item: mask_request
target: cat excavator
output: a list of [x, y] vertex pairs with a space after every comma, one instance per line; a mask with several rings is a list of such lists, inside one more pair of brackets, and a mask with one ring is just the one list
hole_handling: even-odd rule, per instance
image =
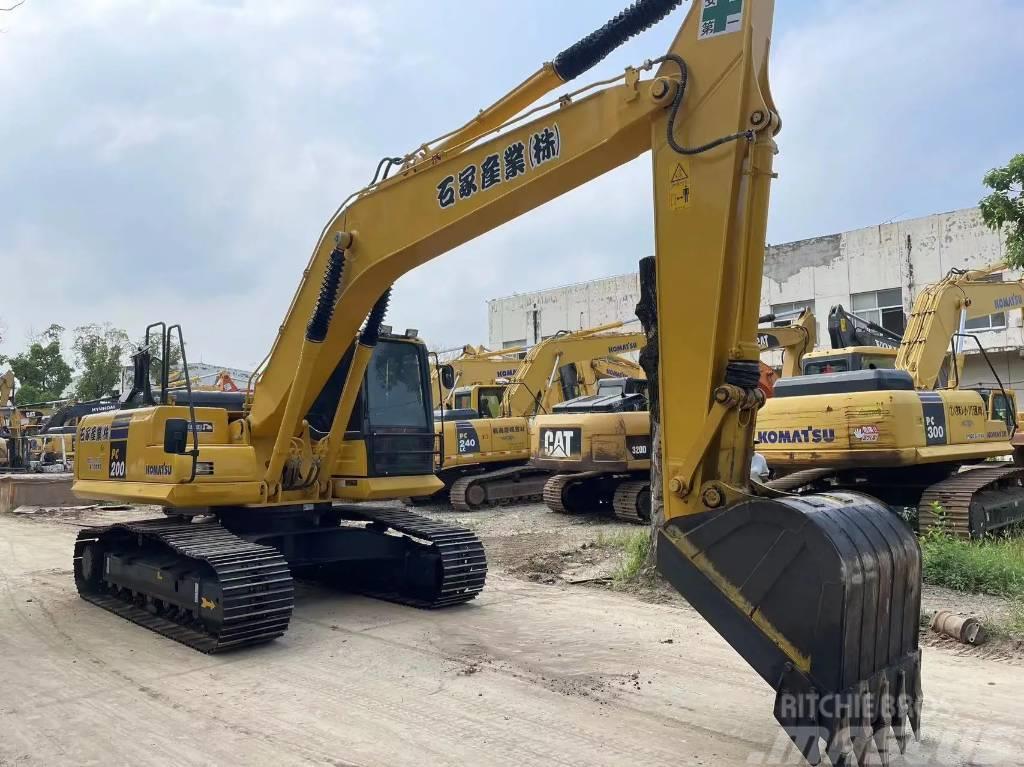
[[[540, 413], [547, 413], [563, 401], [594, 392], [602, 361], [620, 354], [639, 350], [645, 340], [643, 332], [610, 332], [624, 323], [612, 323], [591, 329], [558, 333], [533, 346], [507, 383], [463, 387], [454, 390], [454, 409], [435, 412], [435, 424], [440, 440], [437, 474], [444, 482], [452, 507], [460, 511], [476, 510], [488, 504], [517, 501], [540, 496], [549, 473], [544, 467], [529, 465], [531, 420]], [[621, 366], [627, 368], [631, 363], [624, 359]]]
[[[624, 522], [645, 523], [650, 521], [651, 424], [647, 401], [645, 380], [624, 378], [602, 381], [595, 395], [580, 397], [555, 406], [551, 415], [540, 415], [535, 419], [531, 442], [531, 466], [553, 474], [544, 484], [542, 492], [544, 502], [553, 512], [570, 514], [609, 511]], [[756, 338], [760, 352], [782, 349], [782, 376], [800, 375], [802, 357], [814, 348], [816, 340], [816, 318], [811, 310], [804, 309], [786, 325], [758, 326]], [[776, 378], [774, 368], [760, 362], [760, 387], [767, 398], [771, 396]], [[774, 322], [775, 315], [763, 315], [759, 322]]]
[[923, 290], [915, 301], [892, 369], [872, 369], [811, 375], [778, 383], [773, 400], [758, 414], [758, 448], [780, 478], [770, 483], [773, 488], [786, 491], [855, 490], [870, 493], [897, 510], [914, 509], [922, 532], [940, 523], [958, 537], [976, 538], [1024, 519], [1024, 469], [1008, 461], [992, 463], [990, 459], [1015, 457], [1012, 439], [1017, 428], [1015, 394], [1005, 388], [989, 362], [994, 388], [962, 388], [960, 378], [967, 343], [976, 343], [983, 360], [988, 361], [981, 344], [965, 330], [966, 321], [1024, 306], [1024, 280], [992, 281], [992, 276], [1006, 267], [1000, 264], [980, 271], [952, 270], [943, 279]]
[[[770, 189], [780, 118], [769, 87], [768, 62], [774, 8], [771, 0], [692, 2], [667, 52], [613, 78], [542, 97], [586, 72], [615, 48], [668, 15], [681, 0], [638, 0], [601, 27], [566, 49], [468, 123], [402, 157], [385, 159], [372, 183], [346, 199], [324, 228], [260, 376], [238, 419], [213, 404], [142, 402], [115, 412], [87, 416], [80, 422], [75, 491], [84, 497], [160, 504], [164, 517], [84, 529], [75, 543], [74, 576], [82, 598], [200, 651], [214, 652], [270, 641], [286, 631], [293, 604], [292, 572], [426, 608], [465, 602], [481, 590], [486, 565], [482, 548], [471, 533], [397, 509], [361, 506], [353, 501], [432, 494], [442, 483], [431, 472], [433, 434], [426, 349], [413, 339], [398, 339], [384, 353], [380, 329], [392, 284], [406, 272], [644, 154], [651, 157], [655, 256], [642, 267], [642, 307], [649, 343], [640, 355], [650, 385], [655, 482], [653, 525], [658, 569], [775, 692], [774, 717], [811, 763], [827, 753], [833, 765], [875, 760], [919, 733], [922, 698], [918, 641], [921, 556], [914, 534], [879, 502], [861, 493], [838, 492], [802, 497], [760, 494], [749, 477], [760, 392], [756, 335]], [[323, 429], [310, 429], [308, 414], [329, 414]], [[675, 329], [700, 323], [702, 332], [685, 338]]]

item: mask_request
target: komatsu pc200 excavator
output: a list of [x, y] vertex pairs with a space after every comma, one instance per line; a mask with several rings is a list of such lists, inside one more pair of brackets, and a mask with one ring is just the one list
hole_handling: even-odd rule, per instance
[[[915, 302], [895, 360], [895, 368], [809, 375], [777, 384], [776, 395], [758, 415], [758, 448], [774, 471], [786, 475], [771, 483], [777, 490], [858, 489], [876, 496], [897, 509], [915, 508], [923, 531], [940, 521], [960, 537], [976, 537], [1021, 520], [1024, 506], [1024, 469], [1006, 461], [981, 466], [987, 459], [1015, 455], [1011, 439], [1016, 428], [1016, 399], [993, 372], [995, 389], [961, 389], [959, 377], [965, 345], [973, 339], [965, 331], [965, 321], [1024, 305], [1024, 281], [992, 282], [989, 276], [1003, 266], [978, 271], [955, 270], [920, 293]], [[936, 516], [936, 503], [944, 512]]]
[[[270, 640], [286, 630], [292, 605], [290, 568], [327, 575], [340, 584], [430, 607], [464, 601], [479, 590], [483, 563], [478, 543], [447, 527], [390, 509], [361, 509], [352, 499], [427, 495], [441, 485], [431, 472], [430, 381], [423, 347], [408, 340], [373, 354], [391, 284], [414, 268], [645, 153], [651, 157], [657, 280], [646, 317], [659, 323], [644, 363], [652, 391], [658, 493], [653, 504], [658, 569], [776, 692], [774, 715], [809, 761], [818, 761], [823, 742], [834, 764], [872, 757], [918, 732], [922, 699], [918, 642], [921, 558], [915, 537], [883, 504], [860, 493], [766, 497], [755, 494], [749, 476], [760, 391], [756, 336], [770, 188], [780, 118], [770, 91], [767, 68], [774, 8], [771, 0], [717, 0], [692, 3], [667, 53], [603, 82], [584, 85], [538, 105], [544, 95], [581, 75], [615, 48], [669, 14], [680, 0], [639, 0], [568, 49], [467, 123], [395, 162], [396, 172], [352, 194], [326, 224], [243, 417], [230, 420], [221, 407], [161, 403], [85, 418], [80, 425], [75, 490], [85, 497], [159, 503], [166, 518], [82, 530], [76, 544], [74, 574], [83, 598], [207, 652]], [[333, 413], [324, 430], [309, 428], [307, 415], [319, 399], [320, 413]], [[674, 330], [699, 324], [702, 332], [686, 339]]]
[[[576, 398], [553, 408], [552, 414], [537, 416], [531, 435], [531, 465], [554, 474], [543, 485], [543, 499], [548, 508], [559, 513], [583, 513], [609, 511], [623, 521], [641, 523], [650, 521], [651, 424], [646, 395], [646, 380], [605, 381], [595, 395]], [[804, 310], [786, 325], [757, 327], [757, 343], [761, 352], [782, 350], [782, 376], [800, 375], [802, 356], [814, 348], [816, 340], [816, 319], [812, 311]], [[771, 395], [776, 377], [774, 369], [762, 362], [760, 386], [766, 397]], [[771, 314], [758, 318], [766, 323], [775, 319]]]
[[[474, 510], [491, 503], [517, 501], [540, 496], [548, 475], [547, 468], [529, 465], [531, 421], [537, 414], [549, 412], [565, 400], [592, 393], [609, 358], [640, 349], [646, 339], [642, 332], [607, 332], [624, 324], [614, 323], [585, 330], [558, 333], [533, 346], [507, 383], [460, 388], [454, 391], [454, 409], [435, 412], [435, 426], [440, 436], [437, 475], [444, 481], [452, 506], [459, 511]], [[623, 357], [619, 368], [633, 365]]]

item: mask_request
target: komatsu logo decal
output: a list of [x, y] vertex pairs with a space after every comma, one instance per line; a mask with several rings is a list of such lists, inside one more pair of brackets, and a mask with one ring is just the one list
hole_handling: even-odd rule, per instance
[[515, 375], [517, 369], [513, 368], [512, 369], [498, 370], [495, 375], [495, 378], [510, 378]]
[[999, 310], [1003, 310], [1024, 305], [1024, 299], [1019, 295], [1012, 295], [996, 298], [994, 302], [995, 309]]
[[608, 352], [613, 354], [622, 352], [635, 350], [639, 348], [639, 344], [636, 342], [629, 342], [611, 346], [608, 348]]
[[803, 444], [830, 443], [835, 441], [835, 430], [831, 428], [820, 428], [808, 427], [803, 429], [759, 430], [757, 437], [758, 442], [768, 444]]

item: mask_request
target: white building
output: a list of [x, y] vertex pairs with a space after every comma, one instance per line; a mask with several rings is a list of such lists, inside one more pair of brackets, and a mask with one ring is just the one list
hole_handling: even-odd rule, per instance
[[[999, 262], [1005, 256], [1003, 239], [984, 225], [977, 209], [971, 208], [767, 247], [760, 312], [780, 315], [811, 306], [818, 318], [818, 346], [829, 346], [825, 321], [831, 306], [841, 303], [849, 310], [901, 334], [917, 292], [954, 269], [979, 268]], [[489, 345], [494, 348], [531, 344], [562, 329], [572, 330], [618, 320], [633, 320], [639, 293], [638, 276], [634, 273], [527, 294], [489, 300]], [[1001, 381], [1024, 395], [1024, 366], [1021, 310], [1012, 310], [970, 322], [967, 328], [980, 339]], [[969, 349], [963, 377], [966, 384], [993, 383], [995, 378], [979, 353]], [[1004, 273], [1003, 279], [1016, 279], [1020, 273]]]

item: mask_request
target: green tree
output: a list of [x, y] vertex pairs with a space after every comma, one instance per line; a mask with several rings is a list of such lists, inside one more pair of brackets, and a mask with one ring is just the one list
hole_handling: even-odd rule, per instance
[[[151, 359], [150, 377], [153, 384], [158, 386], [161, 382], [160, 377], [162, 366], [163, 351], [159, 334], [150, 337], [149, 348]], [[176, 337], [172, 337], [169, 347], [169, 368], [171, 372], [170, 378], [174, 380], [174, 371], [180, 369], [181, 363], [181, 350], [176, 341]], [[144, 340], [140, 340], [135, 346], [140, 349], [146, 346]]]
[[1018, 268], [1024, 268], [1024, 193], [1024, 154], [1016, 154], [1005, 167], [993, 169], [987, 173], [982, 182], [993, 191], [981, 200], [980, 209], [984, 222], [994, 231], [1006, 231], [1006, 260], [1009, 265]]
[[26, 351], [12, 357], [0, 357], [0, 363], [8, 364], [20, 383], [20, 387], [16, 392], [16, 404], [26, 404], [60, 399], [72, 379], [72, 370], [61, 354], [61, 339], [64, 329], [61, 325], [52, 324], [31, 343]]
[[78, 399], [89, 400], [112, 395], [119, 387], [124, 358], [130, 344], [127, 334], [124, 330], [113, 327], [107, 322], [102, 325], [90, 324], [75, 328], [73, 346], [76, 362], [82, 372], [76, 386], [75, 394]]

